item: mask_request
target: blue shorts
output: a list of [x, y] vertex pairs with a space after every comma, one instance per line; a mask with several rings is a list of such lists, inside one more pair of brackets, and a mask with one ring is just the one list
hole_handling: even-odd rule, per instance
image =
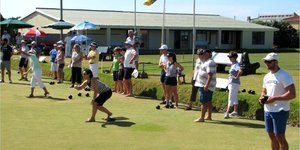
[[212, 100], [213, 91], [207, 90], [209, 91], [205, 91], [204, 88], [205, 87], [201, 87], [199, 88], [200, 94], [200, 102], [203, 103], [211, 102]]
[[283, 111], [283, 110], [279, 112], [266, 112], [264, 113], [265, 123], [265, 128], [268, 133], [283, 134], [285, 133], [287, 121], [289, 116], [289, 111]]

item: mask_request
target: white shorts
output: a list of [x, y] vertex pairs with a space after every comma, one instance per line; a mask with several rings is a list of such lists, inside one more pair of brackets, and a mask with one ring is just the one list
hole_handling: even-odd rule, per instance
[[58, 63], [51, 62], [51, 66], [50, 71], [53, 72], [58, 71]]
[[238, 103], [238, 93], [240, 85], [235, 83], [229, 83], [228, 86], [229, 93], [228, 96], [228, 105], [230, 106], [237, 105]]
[[33, 89], [36, 85], [36, 83], [39, 83], [39, 86], [42, 88], [46, 87], [45, 86], [42, 81], [42, 77], [41, 79], [42, 75], [42, 73], [41, 69], [40, 69], [33, 71], [31, 81], [31, 86]]
[[98, 65], [98, 63], [93, 63], [95, 64], [90, 64], [89, 66], [93, 74], [93, 77], [98, 77], [99, 70]]

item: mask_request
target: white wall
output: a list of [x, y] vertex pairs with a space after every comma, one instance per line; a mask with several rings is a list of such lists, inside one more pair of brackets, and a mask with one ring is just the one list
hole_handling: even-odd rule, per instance
[[242, 45], [241, 47], [245, 49], [271, 49], [273, 46], [274, 32], [272, 31], [264, 31], [265, 33], [265, 43], [262, 45], [253, 45], [252, 42], [252, 32], [263, 32], [261, 31], [243, 31], [242, 36]]

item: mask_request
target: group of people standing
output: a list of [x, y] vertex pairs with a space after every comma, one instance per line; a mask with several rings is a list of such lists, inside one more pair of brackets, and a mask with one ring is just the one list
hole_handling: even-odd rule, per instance
[[[259, 101], [264, 107], [265, 127], [271, 141], [271, 145], [272, 149], [279, 149], [288, 150], [288, 143], [285, 137], [285, 132], [290, 109], [289, 101], [296, 97], [295, 86], [292, 77], [284, 70], [279, 67], [279, 61], [277, 53], [269, 53], [263, 59], [266, 66], [270, 72], [266, 74], [263, 80], [262, 92]], [[216, 87], [216, 64], [212, 58], [212, 51], [205, 49], [198, 49], [197, 52], [198, 58], [195, 65], [192, 81], [192, 93], [186, 110], [191, 110], [193, 102], [195, 102], [198, 89], [200, 94], [201, 110], [200, 116], [194, 122], [205, 122], [205, 120], [212, 120], [212, 104], [213, 92]], [[240, 84], [240, 78], [242, 74], [242, 69], [237, 61], [238, 55], [236, 51], [229, 51], [228, 58], [232, 63], [229, 70], [228, 85], [228, 102], [226, 111], [224, 115], [225, 119], [238, 115], [238, 95]], [[174, 64], [174, 57], [176, 63], [176, 55], [168, 52], [168, 48], [165, 44], [159, 48], [162, 54], [160, 58], [159, 65], [161, 69], [161, 78], [160, 78], [164, 92], [165, 99], [162, 103], [169, 109], [170, 97], [168, 89], [169, 85], [176, 89], [176, 84], [170, 85], [168, 80], [173, 69], [170, 66]], [[178, 93], [173, 94], [176, 103], [178, 99]], [[180, 68], [178, 62], [175, 66]], [[233, 112], [229, 112], [233, 106]], [[173, 61], [169, 58], [173, 56]], [[173, 83], [176, 83], [176, 77]], [[205, 116], [207, 111], [207, 118]]]

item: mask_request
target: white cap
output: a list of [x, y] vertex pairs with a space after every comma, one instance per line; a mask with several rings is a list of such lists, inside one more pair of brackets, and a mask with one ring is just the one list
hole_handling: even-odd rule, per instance
[[21, 43], [26, 43], [26, 41], [25, 40], [21, 40]]
[[57, 45], [63, 45], [65, 43], [61, 40], [57, 42]]
[[162, 49], [168, 50], [168, 46], [164, 44], [160, 46], [162, 47], [159, 48], [159, 50], [164, 50]]
[[132, 40], [127, 40], [123, 43], [125, 44], [132, 45], [134, 45], [134, 41]]
[[36, 44], [35, 40], [34, 42], [33, 40], [31, 43], [32, 46], [32, 44]]
[[267, 61], [278, 60], [278, 55], [276, 53], [272, 52], [272, 53], [267, 54], [265, 58], [262, 58]]

